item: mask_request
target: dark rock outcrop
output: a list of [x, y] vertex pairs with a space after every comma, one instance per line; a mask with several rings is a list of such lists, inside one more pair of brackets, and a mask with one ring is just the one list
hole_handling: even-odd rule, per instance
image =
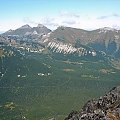
[[120, 120], [120, 86], [116, 87], [115, 87], [110, 91], [102, 97], [101, 97], [97, 100], [91, 100], [86, 103], [81, 110], [82, 111], [73, 111], [68, 115], [69, 116], [64, 119], [67, 120]]

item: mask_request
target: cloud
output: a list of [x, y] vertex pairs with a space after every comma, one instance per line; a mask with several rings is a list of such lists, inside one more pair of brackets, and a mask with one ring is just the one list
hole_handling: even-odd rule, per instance
[[27, 17], [23, 19], [24, 24], [28, 24], [32, 26], [37, 26], [38, 24], [42, 24], [53, 30], [54, 29], [55, 29], [59, 26], [60, 26], [59, 22], [57, 22], [55, 17], [48, 17], [44, 16], [42, 17], [36, 18], [35, 20], [32, 18]]
[[27, 24], [31, 25], [32, 26], [36, 26], [38, 24], [42, 24], [46, 26], [52, 30], [53, 30], [60, 26], [65, 26], [74, 27], [74, 24], [75, 26], [77, 20], [78, 20], [80, 16], [78, 14], [69, 12], [60, 12], [59, 14], [55, 15], [52, 16], [52, 14], [49, 18], [49, 16], [44, 16], [37, 18], [33, 18], [25, 17], [23, 20], [24, 23]]
[[109, 16], [101, 16], [97, 18], [98, 20], [101, 19], [105, 19], [111, 17]]
[[86, 15], [88, 14], [83, 14], [71, 12], [67, 12], [63, 11], [64, 12], [59, 12], [58, 14], [43, 16], [24, 17], [24, 18], [20, 20], [21, 19], [16, 20], [18, 19], [8, 20], [3, 20], [5, 21], [0, 20], [0, 28], [2, 28], [1, 31], [5, 31], [11, 29], [15, 29], [25, 24], [28, 24], [33, 27], [33, 26], [37, 26], [38, 24], [42, 24], [49, 28], [49, 29], [54, 30], [58, 27], [61, 26], [65, 26], [70, 27], [83, 29], [90, 30], [96, 29], [104, 27], [110, 27], [119, 28], [120, 24], [120, 14], [114, 14], [116, 13], [109, 15], [99, 16], [92, 14], [93, 13]]
[[64, 11], [60, 12], [55, 18], [54, 16], [54, 22], [58, 24], [60, 26], [74, 27], [75, 27], [77, 23], [81, 18], [81, 17], [80, 13], [75, 12], [77, 13], [71, 12]]
[[96, 19], [106, 19], [114, 17], [116, 18], [120, 18], [120, 15], [115, 13], [114, 14], [102, 16], [101, 16]]
[[13, 29], [14, 30], [20, 27], [24, 24], [24, 22], [18, 19], [13, 19], [9, 20], [11, 19], [7, 20], [8, 19], [4, 20], [0, 20], [0, 31], [3, 31], [4, 32], [10, 29]]
[[76, 18], [80, 18], [80, 13], [68, 12], [62, 11], [61, 13], [60, 11], [60, 16], [63, 17], [71, 17]]
[[57, 26], [55, 27], [59, 26], [59, 23], [55, 22], [55, 18], [49, 17], [43, 17], [41, 21], [41, 23], [47, 26]]
[[116, 17], [120, 17], [120, 15], [119, 14], [115, 14], [114, 12], [113, 16]]
[[74, 20], [65, 20], [67, 21], [62, 21], [62, 24], [71, 25], [77, 24], [76, 23], [76, 21]]
[[27, 24], [37, 25], [38, 23], [39, 22], [35, 22], [35, 21], [30, 19], [29, 17], [25, 17], [24, 19], [23, 17], [23, 21], [26, 25]]
[[61, 26], [71, 27], [84, 29], [88, 30], [99, 29], [97, 28], [107, 27], [111, 27], [120, 26], [120, 15], [118, 14], [114, 14], [108, 15], [97, 17], [96, 16], [91, 14], [92, 15], [86, 15], [82, 14], [80, 15], [79, 13], [63, 12], [58, 13], [60, 14], [54, 15], [52, 17], [52, 14], [49, 18], [49, 16], [43, 16], [36, 19], [37, 18], [32, 19], [30, 18], [25, 18], [24, 21], [25, 22], [28, 24], [30, 24], [34, 25], [39, 24], [39, 23], [44, 25], [48, 27], [49, 29], [54, 30], [58, 27]]

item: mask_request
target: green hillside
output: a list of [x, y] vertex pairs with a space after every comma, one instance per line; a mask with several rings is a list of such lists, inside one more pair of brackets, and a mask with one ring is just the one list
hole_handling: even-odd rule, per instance
[[113, 68], [103, 61], [96, 62], [94, 61], [87, 61], [79, 60], [75, 61], [67, 60], [59, 60], [55, 59], [49, 54], [27, 53], [26, 55], [20, 54], [20, 52], [10, 47], [5, 47], [4, 52], [0, 52], [0, 110], [0, 120], [47, 120], [54, 117], [58, 118], [58, 120], [64, 119], [66, 115], [73, 110], [79, 110], [84, 104], [87, 100], [101, 96], [111, 88], [118, 85], [120, 83], [119, 80], [120, 71]]

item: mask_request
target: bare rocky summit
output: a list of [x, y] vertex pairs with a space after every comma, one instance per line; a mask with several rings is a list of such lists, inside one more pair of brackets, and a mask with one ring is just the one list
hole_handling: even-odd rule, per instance
[[68, 115], [69, 116], [64, 119], [67, 120], [120, 120], [120, 86], [116, 87], [115, 87], [110, 91], [102, 97], [101, 96], [98, 100], [94, 100], [94, 99], [87, 102], [80, 111], [73, 111]]
[[30, 35], [34, 35], [35, 34], [40, 36], [48, 33], [52, 31], [45, 26], [41, 24], [37, 24], [39, 25], [36, 27], [31, 27], [27, 24], [25, 25], [24, 25], [19, 28], [15, 30], [11, 30], [11, 29], [1, 35], [6, 36], [14, 36], [21, 37]]

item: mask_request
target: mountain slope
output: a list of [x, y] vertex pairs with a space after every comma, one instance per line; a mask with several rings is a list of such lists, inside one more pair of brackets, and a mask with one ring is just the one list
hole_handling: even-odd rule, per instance
[[120, 32], [120, 31], [115, 29], [109, 28], [101, 28], [96, 30], [88, 31], [81, 29], [72, 28], [68, 27], [61, 27], [63, 26], [59, 27], [54, 31], [51, 33], [53, 34], [51, 34], [49, 39], [52, 40], [56, 40], [72, 44], [73, 45], [75, 44], [77, 40], [80, 40], [81, 44], [85, 44], [84, 45], [94, 42], [103, 42], [107, 40], [117, 40], [118, 43], [120, 40], [120, 36], [119, 38]]
[[48, 42], [53, 42], [57, 41], [58, 43], [61, 42], [65, 44], [69, 44], [73, 46], [74, 47], [79, 47], [79, 45], [84, 45], [92, 48], [96, 50], [97, 51], [103, 51], [107, 54], [110, 55], [114, 55], [112, 56], [120, 58], [120, 53], [119, 55], [120, 47], [120, 30], [118, 30], [110, 28], [104, 27], [106, 28], [102, 28], [95, 30], [91, 31], [81, 30], [83, 29], [78, 29], [67, 27], [58, 27], [58, 29], [57, 29], [51, 33], [49, 38], [46, 39], [48, 40], [44, 40]]
[[80, 112], [76, 111], [73, 111], [68, 115], [69, 116], [64, 119], [67, 120], [89, 120], [87, 119], [92, 120], [120, 120], [120, 86], [116, 87], [115, 87], [105, 95], [104, 96], [99, 98], [98, 100], [91, 100], [89, 101], [85, 104]]

